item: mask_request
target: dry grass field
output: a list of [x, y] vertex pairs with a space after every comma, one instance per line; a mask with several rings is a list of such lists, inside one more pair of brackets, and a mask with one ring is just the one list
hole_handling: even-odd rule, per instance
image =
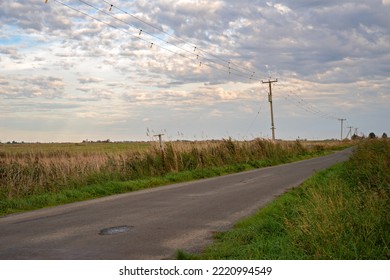
[[320, 153], [346, 144], [338, 141], [319, 141], [315, 142], [307, 141], [281, 141], [274, 143], [268, 140], [258, 139], [250, 141], [235, 141], [228, 139], [226, 140], [194, 141], [174, 141], [164, 143], [164, 155], [161, 154], [158, 142], [84, 143], [16, 144], [0, 144], [0, 199], [11, 199], [46, 193], [58, 192], [65, 189], [73, 189], [100, 182], [113, 180], [118, 181], [124, 181], [140, 179], [169, 173], [235, 164], [247, 164], [258, 167], [284, 161], [289, 158], [302, 156], [313, 153]]

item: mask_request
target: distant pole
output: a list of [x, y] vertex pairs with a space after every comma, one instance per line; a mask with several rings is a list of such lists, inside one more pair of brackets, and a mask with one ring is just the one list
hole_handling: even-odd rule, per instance
[[275, 141], [275, 131], [274, 120], [273, 111], [272, 94], [272, 88], [271, 84], [274, 83], [278, 82], [278, 80], [270, 80], [270, 79], [267, 81], [262, 81], [263, 84], [268, 83], [269, 85], [269, 87], [268, 100], [270, 104], [271, 120], [272, 138], [273, 141]]
[[343, 138], [343, 122], [347, 120], [344, 118], [345, 119], [341, 118], [341, 119], [337, 119], [341, 122], [341, 139], [340, 139], [342, 142]]
[[352, 137], [352, 128], [354, 127], [348, 126], [350, 127], [346, 127], [349, 128], [349, 131], [346, 137], [347, 138], [351, 135]]
[[158, 136], [159, 138], [159, 144], [162, 157], [163, 165], [165, 161], [165, 155], [164, 148], [162, 142], [162, 136], [165, 134], [158, 134], [153, 136], [156, 136], [154, 137]]

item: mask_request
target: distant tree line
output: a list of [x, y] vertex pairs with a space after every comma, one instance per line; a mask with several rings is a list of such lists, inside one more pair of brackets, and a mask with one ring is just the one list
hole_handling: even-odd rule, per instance
[[[366, 137], [362, 136], [358, 136], [357, 134], [355, 134], [350, 138], [353, 140], [363, 139]], [[369, 139], [375, 139], [379, 137], [374, 133], [374, 132], [370, 132], [368, 136]], [[388, 133], [384, 132], [381, 137], [381, 138], [386, 139], [388, 138], [387, 134]]]
[[[375, 134], [374, 132], [371, 132], [368, 137], [369, 139], [373, 139], [378, 138]], [[386, 139], [387, 138], [387, 134], [385, 132], [382, 134], [382, 138]]]
[[110, 143], [111, 141], [110, 139], [102, 140], [93, 141], [86, 139], [87, 140], [83, 140], [82, 143]]

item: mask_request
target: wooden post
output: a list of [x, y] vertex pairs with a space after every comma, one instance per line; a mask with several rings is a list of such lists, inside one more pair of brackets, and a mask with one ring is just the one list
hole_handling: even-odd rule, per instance
[[272, 139], [274, 142], [275, 140], [275, 130], [274, 119], [273, 112], [272, 95], [272, 89], [271, 84], [274, 83], [278, 82], [278, 80], [277, 79], [272, 81], [270, 79], [267, 81], [262, 81], [263, 84], [268, 82], [269, 86], [268, 100], [270, 104], [271, 120]]
[[153, 136], [158, 136], [159, 138], [159, 142], [161, 154], [162, 157], [163, 167], [165, 166], [165, 153], [162, 141], [162, 136], [165, 134], [158, 134]]

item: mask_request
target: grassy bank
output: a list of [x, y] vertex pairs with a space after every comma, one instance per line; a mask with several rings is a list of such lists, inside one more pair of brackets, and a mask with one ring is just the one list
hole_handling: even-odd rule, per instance
[[351, 158], [348, 162], [337, 165], [312, 177], [301, 186], [285, 194], [261, 210], [255, 215], [237, 224], [232, 231], [216, 234], [216, 242], [199, 255], [189, 255], [183, 252], [178, 253], [178, 259], [390, 259], [390, 142], [383, 140], [371, 140], [360, 143]]
[[39, 146], [28, 144], [24, 146], [2, 145], [0, 152], [0, 215], [50, 206], [147, 188], [155, 186], [204, 178], [237, 172], [265, 166], [283, 163], [323, 154], [335, 149], [345, 148], [345, 144], [337, 142], [308, 143], [302, 142], [279, 142], [275, 143], [259, 139], [251, 141], [235, 141], [229, 139], [220, 141], [182, 142], [169, 142], [165, 144], [165, 152], [163, 157], [158, 146], [152, 143], [147, 148], [144, 143], [137, 149], [125, 144], [108, 143], [90, 144], [66, 144], [66, 149], [60, 145], [56, 150], [54, 144]]

